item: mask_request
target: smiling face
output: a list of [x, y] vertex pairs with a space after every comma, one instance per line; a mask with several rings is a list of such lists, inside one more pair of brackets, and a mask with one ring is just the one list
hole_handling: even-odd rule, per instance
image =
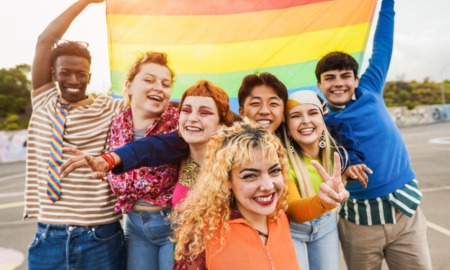
[[187, 96], [184, 100], [180, 110], [179, 125], [179, 131], [183, 139], [190, 145], [203, 144], [207, 144], [210, 137], [216, 132], [220, 122], [217, 106], [213, 98], [200, 96]]
[[126, 91], [131, 100], [131, 107], [134, 113], [140, 113], [152, 118], [156, 118], [160, 116], [167, 107], [171, 96], [171, 88], [172, 78], [169, 70], [167, 67], [153, 63], [146, 63], [141, 65], [139, 71], [132, 80], [126, 83]]
[[330, 106], [334, 107], [346, 105], [351, 99], [359, 83], [359, 78], [355, 76], [353, 70], [332, 70], [324, 72], [320, 75], [320, 81], [317, 85], [320, 90], [323, 94], [327, 100]]
[[279, 127], [284, 120], [284, 105], [282, 100], [276, 93], [273, 88], [265, 85], [259, 85], [254, 87], [249, 96], [245, 100], [243, 106], [239, 108], [239, 112], [241, 116], [245, 116], [252, 120], [257, 122], [263, 126], [264, 128], [273, 132]]
[[255, 149], [253, 155], [253, 160], [239, 168], [234, 168], [231, 172], [231, 181], [230, 185], [236, 200], [237, 210], [250, 222], [265, 218], [270, 215], [275, 211], [277, 203], [283, 191], [284, 186], [283, 177], [279, 160], [269, 160], [263, 157], [260, 149]]
[[325, 128], [323, 117], [318, 107], [314, 105], [310, 104], [302, 104], [293, 107], [288, 111], [287, 116], [287, 121], [288, 131], [293, 140], [309, 155], [313, 157], [317, 156], [319, 152], [319, 140], [321, 135]]
[[89, 62], [86, 58], [77, 56], [67, 55], [62, 55], [57, 58], [55, 62], [54, 67], [52, 71], [53, 80], [58, 83], [61, 92], [62, 102], [65, 103], [73, 103], [82, 100], [86, 97], [86, 88], [90, 81], [90, 66]]

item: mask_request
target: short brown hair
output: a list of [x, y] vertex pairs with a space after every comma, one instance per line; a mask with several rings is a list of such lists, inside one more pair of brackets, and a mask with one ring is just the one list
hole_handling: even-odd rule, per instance
[[317, 81], [320, 82], [320, 77], [322, 73], [333, 70], [352, 70], [355, 77], [358, 76], [359, 65], [355, 58], [348, 54], [343, 52], [336, 51], [334, 52], [330, 52], [320, 59], [316, 66], [315, 73]]

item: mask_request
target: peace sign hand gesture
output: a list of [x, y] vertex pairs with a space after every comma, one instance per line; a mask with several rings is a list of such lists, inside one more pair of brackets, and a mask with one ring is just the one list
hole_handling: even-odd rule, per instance
[[339, 153], [335, 152], [334, 155], [334, 162], [333, 175], [331, 176], [327, 173], [323, 167], [316, 161], [312, 161], [312, 164], [316, 169], [323, 180], [323, 183], [321, 183], [319, 193], [318, 191], [318, 196], [322, 203], [325, 208], [330, 209], [334, 208], [340, 205], [340, 203], [348, 199], [350, 193], [346, 190], [341, 177], [341, 166]]

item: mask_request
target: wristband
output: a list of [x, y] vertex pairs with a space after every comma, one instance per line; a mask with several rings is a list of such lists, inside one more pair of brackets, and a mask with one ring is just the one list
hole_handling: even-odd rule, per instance
[[115, 162], [113, 156], [112, 157], [111, 153], [107, 152], [101, 155], [102, 158], [106, 160], [109, 166], [109, 170], [107, 171], [111, 171], [115, 166]]

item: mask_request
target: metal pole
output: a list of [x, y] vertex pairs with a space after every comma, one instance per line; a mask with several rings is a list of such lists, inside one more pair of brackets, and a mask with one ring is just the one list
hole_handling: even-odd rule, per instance
[[450, 63], [449, 62], [446, 66], [445, 65], [441, 71], [441, 90], [441, 97], [442, 105], [445, 105], [446, 103], [445, 86], [444, 81], [445, 83], [444, 73], [447, 68], [450, 67]]
[[450, 67], [450, 63], [448, 63], [441, 71], [441, 87], [440, 87], [441, 92], [442, 110], [442, 120], [446, 120], [448, 116], [447, 115], [446, 103], [445, 86], [445, 82], [444, 73], [447, 68]]
[[445, 105], [446, 103], [445, 88], [444, 79], [441, 83], [441, 96], [442, 104]]

